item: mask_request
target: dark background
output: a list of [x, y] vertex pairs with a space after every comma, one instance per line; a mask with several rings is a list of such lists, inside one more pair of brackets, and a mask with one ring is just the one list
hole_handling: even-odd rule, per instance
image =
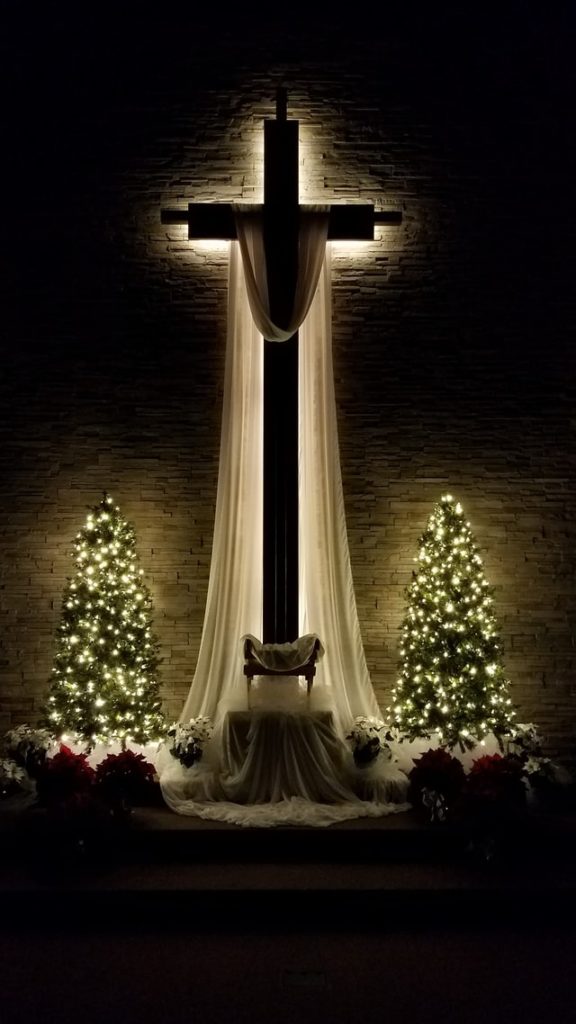
[[177, 715], [194, 670], [208, 577], [216, 482], [225, 333], [226, 254], [191, 250], [181, 234], [159, 225], [159, 208], [196, 199], [255, 200], [255, 164], [249, 148], [265, 116], [272, 116], [275, 85], [289, 86], [289, 111], [308, 133], [302, 192], [307, 201], [370, 201], [404, 210], [403, 227], [374, 246], [371, 258], [339, 257], [334, 266], [334, 347], [342, 463], [352, 562], [367, 658], [382, 708], [396, 671], [398, 628], [417, 541], [433, 505], [447, 489], [460, 496], [485, 555], [520, 720], [537, 720], [562, 758], [574, 759], [574, 611], [573, 336], [574, 322], [574, 19], [569, 7], [537, 12], [528, 4], [503, 5], [497, 16], [478, 6], [436, 10], [369, 8], [344, 13], [211, 11], [4, 3], [0, 55], [4, 80], [0, 452], [0, 637], [3, 643], [0, 725], [34, 718], [46, 691], [62, 584], [71, 567], [69, 546], [86, 510], [108, 488], [135, 526], [165, 658], [163, 684], [168, 709]]
[[[334, 264], [334, 346], [340, 438], [352, 564], [367, 660], [383, 708], [394, 677], [399, 625], [417, 541], [435, 501], [449, 488], [462, 500], [482, 550], [495, 595], [518, 718], [538, 721], [558, 757], [575, 763], [574, 625], [576, 612], [574, 454], [574, 32], [572, 6], [519, 4], [352, 7], [344, 13], [291, 8], [272, 14], [193, 7], [0, 3], [0, 64], [3, 83], [0, 435], [0, 729], [35, 718], [47, 689], [62, 586], [71, 569], [70, 542], [105, 487], [134, 524], [165, 658], [162, 681], [168, 711], [178, 715], [194, 669], [207, 587], [216, 486], [226, 319], [226, 253], [191, 249], [180, 233], [160, 227], [159, 208], [189, 201], [255, 197], [257, 168], [251, 149], [281, 78], [290, 88], [290, 110], [308, 134], [302, 190], [307, 200], [370, 201], [404, 210], [403, 226], [360, 255], [340, 255]], [[1, 1015], [7, 1020], [299, 1020], [491, 1021], [569, 1019], [572, 1006], [572, 881], [551, 834], [545, 867], [528, 856], [518, 879], [515, 864], [454, 872], [453, 865], [383, 864], [379, 897], [362, 891], [362, 841], [340, 892], [314, 894], [317, 877], [295, 863], [300, 889], [279, 901], [256, 864], [250, 866], [265, 889], [252, 893], [247, 869], [224, 862], [214, 891], [191, 843], [185, 864], [120, 864], [106, 898], [106, 867], [80, 863], [74, 843], [35, 841], [32, 830], [26, 859], [3, 878], [12, 911], [2, 915]], [[166, 913], [154, 920], [154, 886]], [[228, 833], [223, 861], [238, 852]]]

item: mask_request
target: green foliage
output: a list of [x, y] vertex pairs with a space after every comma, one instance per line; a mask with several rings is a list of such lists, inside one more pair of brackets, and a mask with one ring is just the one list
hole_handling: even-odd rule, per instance
[[143, 570], [138, 566], [134, 529], [123, 517], [111, 497], [105, 494], [101, 502], [90, 511], [86, 523], [74, 541], [75, 576], [68, 580], [64, 593], [50, 693], [46, 709], [46, 721], [53, 734], [73, 733], [90, 743], [115, 740], [144, 743], [161, 735], [164, 729], [157, 676], [159, 661], [158, 642], [151, 630], [151, 596], [142, 578]]
[[460, 504], [446, 494], [435, 507], [419, 543], [418, 566], [407, 592], [408, 604], [402, 627], [401, 672], [393, 691], [391, 712], [393, 725], [410, 738], [437, 734], [443, 744], [471, 746], [490, 732], [500, 736], [512, 731], [514, 712], [508, 689], [494, 613], [492, 591], [483, 574], [482, 561]]

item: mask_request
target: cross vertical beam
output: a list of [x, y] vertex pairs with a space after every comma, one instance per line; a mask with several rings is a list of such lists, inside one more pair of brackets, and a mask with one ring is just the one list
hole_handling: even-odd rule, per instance
[[[299, 635], [298, 470], [298, 335], [294, 334], [286, 343], [264, 342], [264, 424], [263, 639], [265, 643], [292, 641]], [[298, 269], [299, 198], [298, 179], [298, 121], [287, 121], [285, 91], [279, 89], [277, 101], [277, 119], [264, 121], [264, 236], [271, 319], [281, 327], [286, 327], [291, 317]]]

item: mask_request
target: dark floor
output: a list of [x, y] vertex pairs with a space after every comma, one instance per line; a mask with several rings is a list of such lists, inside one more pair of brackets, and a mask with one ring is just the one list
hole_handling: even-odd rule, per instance
[[570, 1022], [576, 1020], [576, 830], [574, 816], [559, 814], [529, 818], [492, 836], [426, 828], [412, 815], [352, 822], [326, 829], [251, 830], [181, 818], [162, 808], [135, 811], [131, 825], [83, 835], [57, 830], [38, 811], [20, 817], [3, 814], [0, 940], [0, 1022], [117, 1022], [250, 1022], [364, 1024], [368, 1021], [419, 1022]]

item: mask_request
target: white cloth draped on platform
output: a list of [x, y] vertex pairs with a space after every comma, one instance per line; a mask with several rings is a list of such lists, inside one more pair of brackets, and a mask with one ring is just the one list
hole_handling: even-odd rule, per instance
[[223, 720], [219, 744], [208, 749], [202, 761], [190, 768], [184, 768], [163, 748], [158, 764], [164, 798], [169, 806], [179, 813], [246, 826], [306, 825], [323, 826], [359, 817], [376, 817], [404, 810], [407, 778], [394, 764], [377, 761], [366, 769], [356, 768], [351, 755], [334, 729], [332, 711], [312, 711], [305, 705], [298, 709], [291, 705], [289, 709], [237, 711], [228, 713]]
[[[231, 243], [227, 349], [219, 476], [212, 559], [203, 633], [195, 676], [180, 720], [206, 714], [215, 720], [216, 728], [211, 752], [198, 768], [184, 769], [167, 754], [160, 765], [163, 793], [168, 805], [180, 813], [248, 824], [325, 824], [354, 817], [383, 814], [403, 809], [405, 805], [385, 803], [383, 794], [401, 783], [394, 765], [383, 766], [381, 785], [375, 770], [374, 800], [358, 800], [353, 789], [354, 769], [350, 757], [342, 781], [333, 780], [340, 802], [326, 805], [327, 780], [318, 776], [315, 787], [308, 777], [303, 790], [298, 777], [309, 771], [295, 762], [291, 791], [284, 789], [282, 798], [268, 807], [234, 804], [234, 795], [242, 791], [240, 767], [222, 764], [229, 715], [247, 708], [241, 638], [246, 634], [262, 635], [262, 555], [263, 343], [261, 334], [271, 332], [266, 306], [264, 255], [258, 218], [247, 217], [238, 229], [240, 243]], [[325, 648], [306, 709], [316, 715], [329, 708], [333, 741], [340, 746], [356, 715], [380, 715], [363, 653], [348, 548], [339, 459], [331, 348], [330, 251], [326, 243], [327, 217], [316, 213], [302, 229], [301, 248], [309, 273], [298, 287], [292, 333], [299, 327], [298, 316], [308, 314], [300, 328], [299, 384], [300, 634], [318, 634]], [[301, 737], [302, 694], [297, 685], [289, 732], [293, 749], [310, 749], [309, 733]], [[244, 276], [246, 268], [253, 308], [264, 306], [258, 314], [260, 333], [253, 322]], [[322, 773], [330, 761], [318, 748], [315, 771]], [[281, 684], [269, 681], [271, 692], [280, 692]], [[243, 269], [240, 246], [246, 254]], [[264, 741], [256, 731], [255, 742]]]

